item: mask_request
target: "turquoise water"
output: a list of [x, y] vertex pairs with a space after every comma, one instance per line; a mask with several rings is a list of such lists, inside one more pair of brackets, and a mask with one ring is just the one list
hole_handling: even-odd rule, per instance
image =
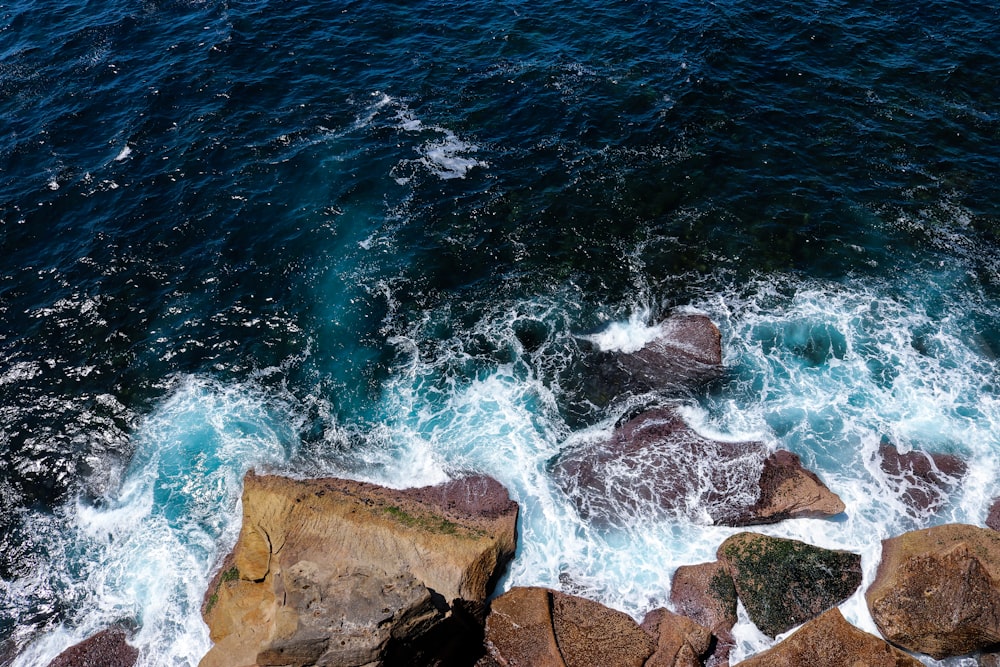
[[[727, 376], [684, 402], [684, 419], [707, 436], [754, 439], [798, 453], [849, 506], [844, 520], [786, 522], [763, 531], [862, 552], [867, 582], [874, 573], [881, 537], [950, 520], [980, 523], [993, 496], [1000, 448], [1000, 230], [997, 8], [990, 3], [708, 2], [525, 3], [253, 2], [42, 3], [17, 0], [0, 11], [0, 453], [0, 664], [37, 665], [110, 622], [132, 622], [143, 665], [195, 665], [209, 644], [197, 611], [205, 585], [238, 532], [240, 479], [250, 467], [301, 475], [344, 475], [399, 487], [434, 483], [471, 469], [498, 477], [523, 507], [520, 552], [502, 585], [541, 584], [583, 592], [637, 617], [667, 600], [673, 568], [710, 559], [730, 529], [638, 513], [612, 532], [586, 524], [550, 476], [549, 463], [560, 451], [600, 438], [647, 396], [625, 395], [600, 406], [588, 401], [584, 359], [590, 346], [621, 347], [655, 334], [657, 321], [676, 308], [706, 313], [722, 328]], [[901, 448], [957, 454], [969, 462], [969, 474], [937, 513], [915, 514], [898, 500], [904, 489], [881, 472], [875, 453], [884, 438]], [[738, 658], [769, 644], [745, 621], [738, 626]], [[849, 620], [874, 631], [859, 595], [843, 607]]]

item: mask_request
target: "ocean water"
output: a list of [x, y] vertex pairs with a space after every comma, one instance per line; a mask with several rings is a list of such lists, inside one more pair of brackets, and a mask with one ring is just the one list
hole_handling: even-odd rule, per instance
[[[675, 310], [709, 314], [723, 332], [725, 378], [683, 400], [682, 415], [700, 433], [793, 450], [847, 503], [838, 521], [794, 520], [758, 530], [862, 553], [866, 588], [877, 565], [881, 538], [949, 520], [981, 524], [999, 492], [1000, 440], [1000, 7], [992, 2], [684, 0], [591, 2], [176, 0], [53, 2], [11, 0], [0, 9], [0, 665], [40, 666], [75, 642], [116, 621], [133, 626], [142, 665], [195, 665], [210, 645], [198, 609], [207, 583], [239, 532], [241, 477], [250, 468], [301, 476], [340, 475], [401, 487], [435, 483], [470, 470], [502, 480], [523, 509], [518, 555], [500, 586], [542, 584], [590, 596], [636, 617], [667, 602], [674, 568], [708, 560], [732, 529], [636, 512], [620, 530], [586, 524], [550, 475], [550, 461], [563, 450], [604, 437], [623, 414], [656, 397], [626, 394], [602, 406], [587, 401], [581, 360], [589, 346], [631, 350], [656, 334], [658, 321]], [[881, 472], [876, 453], [883, 440], [907, 450], [959, 455], [970, 471], [938, 511], [915, 513], [900, 500], [906, 484]], [[771, 645], [743, 616], [733, 662]], [[876, 631], [859, 592], [841, 608], [861, 628]], [[926, 664], [973, 665], [963, 658]]]

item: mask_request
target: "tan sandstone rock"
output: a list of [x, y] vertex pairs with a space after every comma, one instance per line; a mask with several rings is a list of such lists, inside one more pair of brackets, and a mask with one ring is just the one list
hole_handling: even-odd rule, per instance
[[1000, 642], [1000, 532], [965, 524], [947, 524], [918, 531], [914, 531], [883, 541], [882, 558], [874, 581], [865, 595], [875, 624], [887, 639], [909, 650], [928, 654], [938, 659], [970, 653]]
[[728, 656], [735, 643], [731, 630], [737, 622], [737, 595], [734, 583], [726, 565], [719, 561], [677, 567], [671, 583], [670, 601], [677, 612], [708, 628], [716, 638], [711, 654], [705, 658], [705, 667], [729, 666]]
[[474, 615], [484, 613], [486, 596], [514, 551], [517, 508], [499, 483], [486, 477], [470, 477], [423, 489], [394, 490], [360, 482], [336, 479], [296, 480], [273, 476], [258, 476], [251, 472], [246, 477], [243, 498], [243, 525], [239, 539], [207, 593], [203, 611], [214, 645], [202, 661], [202, 667], [242, 667], [246, 665], [378, 665], [393, 645], [420, 636], [456, 614]]
[[884, 641], [857, 628], [846, 621], [838, 609], [831, 609], [808, 623], [777, 645], [740, 663], [738, 667], [920, 667], [920, 662]]

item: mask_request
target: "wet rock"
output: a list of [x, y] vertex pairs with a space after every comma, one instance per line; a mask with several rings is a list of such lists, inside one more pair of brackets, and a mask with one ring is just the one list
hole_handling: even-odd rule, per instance
[[[423, 656], [431, 663], [439, 639], [464, 628], [473, 635], [469, 643], [481, 654], [481, 625], [487, 597], [514, 550], [517, 508], [499, 483], [486, 477], [469, 477], [433, 487], [400, 491], [348, 480], [324, 479], [302, 481], [272, 476], [258, 476], [250, 472], [245, 479], [242, 529], [237, 543], [207, 592], [202, 611], [215, 644], [201, 663], [202, 667], [257, 665], [376, 664], [394, 655]], [[472, 664], [479, 655], [468, 655], [466, 664]], [[441, 649], [454, 651], [454, 641]]]
[[715, 642], [705, 660], [706, 667], [729, 666], [728, 656], [735, 643], [731, 630], [737, 622], [737, 596], [735, 586], [726, 566], [719, 561], [708, 563], [677, 567], [672, 580], [670, 598], [671, 605], [679, 613], [708, 628], [715, 637]]
[[855, 627], [846, 621], [838, 609], [832, 609], [807, 623], [783, 641], [770, 649], [739, 663], [739, 667], [845, 667], [850, 666], [879, 667], [921, 667], [920, 662], [884, 641]]
[[656, 643], [655, 651], [645, 663], [645, 667], [702, 667], [704, 658], [709, 654], [713, 641], [712, 632], [706, 627], [695, 622], [688, 617], [673, 613], [660, 607], [648, 613], [640, 626]]
[[750, 618], [763, 633], [773, 637], [813, 618], [850, 597], [860, 585], [862, 577], [860, 555], [851, 552], [825, 549], [798, 541], [750, 533], [740, 533], [729, 538], [719, 547], [717, 555], [730, 571], [738, 596]]
[[912, 513], [917, 516], [932, 513], [947, 501], [950, 494], [965, 476], [967, 469], [965, 462], [957, 456], [939, 453], [927, 453], [915, 450], [903, 453], [887, 440], [883, 439], [879, 449], [880, 466], [889, 478], [890, 482]]
[[1000, 498], [996, 498], [990, 506], [985, 522], [986, 526], [996, 531], [1000, 531]]
[[485, 644], [491, 659], [503, 667], [530, 665], [534, 667], [591, 667], [596, 664], [611, 667], [642, 667], [654, 651], [655, 643], [631, 617], [593, 601], [543, 588], [515, 588], [494, 600], [486, 624]]
[[594, 351], [584, 363], [584, 368], [574, 370], [584, 381], [584, 392], [591, 403], [602, 406], [626, 394], [637, 394], [656, 391], [669, 395], [682, 395], [722, 376], [724, 372], [722, 360], [721, 335], [716, 325], [706, 316], [698, 314], [674, 314], [659, 323], [660, 334], [636, 351]]
[[600, 523], [623, 526], [633, 524], [636, 516], [653, 519], [679, 517], [698, 522], [736, 526], [773, 523], [789, 518], [831, 516], [843, 512], [844, 504], [812, 473], [804, 469], [793, 453], [781, 451], [768, 455], [763, 443], [717, 441], [701, 436], [688, 427], [672, 409], [660, 408], [644, 412], [618, 427], [610, 440], [567, 452], [556, 459], [551, 467], [555, 480], [575, 502], [582, 516]]
[[138, 659], [139, 653], [136, 648], [128, 644], [126, 631], [119, 627], [113, 627], [102, 631], [77, 644], [66, 649], [49, 663], [49, 667], [131, 667], [135, 665]]
[[938, 659], [965, 654], [1000, 643], [1000, 534], [992, 530], [964, 524], [946, 524], [897, 536], [883, 541], [882, 558], [874, 581], [865, 594], [874, 622], [887, 639], [909, 650], [928, 654]]

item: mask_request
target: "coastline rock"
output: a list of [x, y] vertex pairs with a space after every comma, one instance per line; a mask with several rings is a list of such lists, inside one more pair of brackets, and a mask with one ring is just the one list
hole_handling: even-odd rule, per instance
[[[296, 480], [274, 476], [259, 476], [250, 471], [244, 480], [243, 523], [239, 539], [206, 593], [202, 611], [214, 645], [201, 662], [202, 667], [258, 665], [376, 665], [396, 652], [413, 655], [436, 650], [421, 644], [422, 638], [455, 633], [441, 628], [475, 626], [485, 613], [485, 600], [514, 551], [517, 507], [497, 481], [484, 477], [469, 477], [422, 489], [395, 490], [361, 482], [337, 479]], [[471, 643], [478, 648], [481, 635], [472, 637]]]
[[684, 394], [722, 376], [724, 372], [721, 344], [721, 332], [708, 316], [697, 314], [673, 314], [659, 323], [660, 334], [636, 351], [597, 351], [589, 358], [583, 361], [583, 368], [574, 369], [573, 373], [584, 381], [583, 392], [590, 403], [602, 406], [627, 393], [635, 394], [655, 391], [669, 395]]
[[729, 569], [739, 598], [751, 619], [764, 634], [773, 637], [817, 616], [828, 609], [841, 603], [853, 594], [862, 583], [861, 556], [852, 552], [826, 549], [798, 541], [752, 533], [740, 533], [724, 540], [716, 555]]
[[655, 652], [647, 660], [644, 667], [703, 667], [703, 660], [710, 652], [713, 638], [710, 630], [687, 617], [660, 608], [650, 611], [639, 626], [656, 642]]
[[985, 522], [986, 526], [996, 531], [1000, 531], [1000, 498], [996, 498], [990, 506]]
[[935, 511], [947, 501], [949, 495], [961, 481], [967, 471], [967, 466], [961, 458], [950, 454], [928, 453], [914, 450], [902, 453], [886, 439], [882, 440], [878, 454], [882, 471], [888, 476], [892, 485], [903, 501], [914, 515], [929, 514]]
[[922, 663], [884, 641], [855, 627], [845, 620], [839, 609], [834, 608], [805, 624], [800, 629], [772, 648], [739, 663], [737, 667], [838, 667], [853, 666], [876, 667], [921, 667]]
[[737, 593], [731, 576], [725, 565], [719, 561], [708, 563], [677, 567], [671, 583], [670, 602], [677, 612], [708, 628], [715, 637], [715, 643], [705, 661], [705, 667], [728, 666], [729, 653], [736, 643], [731, 631], [737, 621]]
[[882, 557], [875, 579], [866, 594], [867, 603], [877, 627], [887, 639], [909, 650], [928, 654], [937, 659], [965, 654], [1000, 643], [1000, 534], [992, 530], [964, 524], [947, 524], [922, 530], [909, 532], [883, 541]]
[[980, 656], [978, 661], [979, 667], [1000, 667], [1000, 653], [991, 652], [989, 653], [984, 653]]
[[533, 667], [591, 667], [598, 664], [608, 667], [642, 667], [654, 651], [655, 643], [630, 616], [591, 600], [540, 587], [515, 587], [493, 601], [486, 622], [485, 644], [491, 660], [502, 667], [529, 665]]
[[732, 442], [712, 440], [695, 433], [671, 408], [658, 408], [644, 412], [619, 426], [610, 439], [561, 454], [550, 466], [556, 482], [574, 500], [583, 518], [612, 525], [630, 525], [635, 517], [668, 518], [682, 517], [697, 522], [734, 526], [773, 523], [789, 518], [834, 516], [844, 511], [844, 503], [813, 474], [802, 467], [796, 455], [781, 450], [768, 456], [764, 444], [757, 442]]
[[139, 654], [138, 649], [128, 644], [125, 630], [120, 627], [113, 627], [102, 631], [66, 649], [50, 662], [48, 667], [132, 667], [136, 664]]

